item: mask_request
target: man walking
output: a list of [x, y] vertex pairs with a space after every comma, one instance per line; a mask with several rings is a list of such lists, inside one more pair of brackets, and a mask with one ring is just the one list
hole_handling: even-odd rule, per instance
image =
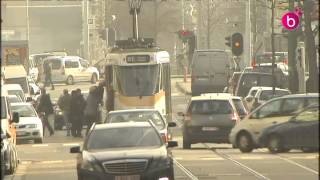
[[64, 89], [63, 92], [63, 94], [59, 97], [58, 104], [59, 108], [62, 110], [63, 116], [67, 131], [67, 136], [70, 136], [70, 132], [71, 124], [69, 119], [70, 113], [71, 97], [72, 96], [68, 93], [68, 89]]
[[41, 120], [42, 118], [43, 124], [43, 134], [45, 134], [45, 127], [47, 127], [50, 132], [50, 136], [54, 134], [54, 131], [50, 124], [48, 120], [49, 115], [52, 114], [53, 114], [53, 108], [51, 100], [49, 94], [46, 94], [46, 92], [45, 88], [42, 88], [41, 91], [41, 95], [39, 101], [39, 103], [37, 107], [37, 111], [42, 114], [43, 114]]
[[[51, 90], [54, 90], [54, 86], [52, 80], [52, 67], [51, 63], [47, 61], [47, 62], [44, 63], [44, 67], [45, 81], [45, 87], [46, 87], [51, 84], [51, 87], [52, 87]], [[48, 84], [49, 82], [50, 84]]]
[[84, 114], [83, 113], [86, 101], [85, 103], [85, 101], [81, 93], [81, 90], [79, 89], [75, 90], [73, 90], [71, 94], [71, 98], [70, 115], [70, 120], [72, 124], [71, 131], [72, 136], [75, 137], [79, 137], [83, 136], [81, 134], [82, 129], [83, 119]]
[[85, 118], [87, 122], [87, 127], [86, 134], [88, 134], [88, 132], [91, 127], [93, 123], [97, 122], [98, 118], [98, 114], [99, 102], [100, 102], [98, 96], [99, 98], [98, 90], [96, 86], [91, 86], [89, 90], [89, 94], [87, 98], [86, 105], [84, 112]]

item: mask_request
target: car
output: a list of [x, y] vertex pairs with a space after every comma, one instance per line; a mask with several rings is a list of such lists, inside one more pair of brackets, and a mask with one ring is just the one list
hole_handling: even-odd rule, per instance
[[12, 174], [16, 171], [18, 164], [18, 157], [16, 147], [10, 139], [11, 138], [9, 134], [4, 133], [4, 131], [1, 126], [1, 171], [1, 176], [3, 176], [5, 174]]
[[174, 180], [174, 168], [172, 154], [169, 148], [179, 145], [176, 141], [168, 141], [168, 144], [164, 143], [157, 129], [152, 123], [146, 122], [128, 122], [124, 123], [118, 123], [96, 124], [93, 125], [90, 130], [84, 141], [82, 152], [79, 145], [69, 149], [71, 153], [78, 153], [76, 166], [77, 170], [78, 180], [91, 179], [101, 180], [108, 179], [113, 179], [117, 180], [124, 179], [138, 180], [165, 179]]
[[159, 111], [155, 109], [131, 109], [129, 110], [123, 110], [111, 111], [108, 113], [104, 123], [113, 123], [128, 122], [132, 121], [133, 122], [146, 122], [151, 121], [159, 131], [165, 143], [172, 139], [172, 135], [170, 131], [169, 127], [175, 127], [177, 123], [173, 122], [167, 122], [165, 118], [161, 115]]
[[263, 104], [258, 107], [248, 115], [241, 121], [234, 126], [229, 135], [229, 140], [234, 148], [239, 148], [241, 152], [250, 152], [254, 149], [259, 147], [258, 139], [263, 129], [276, 124], [286, 122], [298, 111], [310, 105], [315, 104], [319, 104], [318, 99], [320, 94], [316, 93], [311, 93], [307, 94], [296, 94], [288, 95], [272, 99]]
[[12, 95], [19, 96], [22, 101], [25, 102], [26, 102], [27, 98], [26, 99], [25, 94], [22, 88], [19, 84], [4, 84], [3, 86], [6, 90], [7, 88], [8, 95]]
[[[74, 84], [74, 82], [88, 81], [94, 84], [99, 80], [99, 73], [97, 69], [97, 68], [90, 66], [88, 61], [77, 56], [50, 56], [44, 60], [43, 65], [50, 63], [52, 64], [52, 81], [55, 82], [64, 82], [69, 85]], [[42, 72], [42, 81], [44, 81], [44, 72]]]
[[16, 103], [23, 102], [23, 100], [19, 97], [21, 96], [13, 95], [8, 95], [8, 99], [9, 103]]
[[291, 149], [300, 149], [305, 152], [314, 151], [319, 151], [319, 105], [311, 105], [296, 115], [291, 118], [288, 122], [286, 122], [268, 127], [268, 128], [264, 129], [258, 141], [261, 147], [267, 147], [271, 153], [277, 153], [287, 151]]
[[35, 143], [42, 143], [43, 141], [43, 127], [42, 122], [32, 104], [28, 103], [11, 103], [11, 108], [13, 112], [18, 112], [20, 116], [20, 122], [15, 125], [16, 127], [17, 140], [34, 140]]
[[276, 97], [280, 97], [285, 95], [289, 95], [290, 93], [290, 91], [286, 89], [276, 88], [275, 89], [275, 94], [273, 94], [273, 87], [254, 86], [254, 87], [251, 88], [248, 94], [245, 98], [245, 103], [246, 101], [247, 106], [251, 111], [253, 110], [260, 105], [271, 99]]
[[211, 93], [207, 94], [203, 94], [199, 96], [192, 97], [188, 105], [186, 113], [179, 112], [178, 115], [183, 116], [183, 149], [190, 149], [192, 144], [204, 142], [219, 143], [228, 143], [228, 136], [230, 131], [236, 123], [240, 121], [247, 113], [247, 112], [240, 97], [233, 96], [228, 93]]

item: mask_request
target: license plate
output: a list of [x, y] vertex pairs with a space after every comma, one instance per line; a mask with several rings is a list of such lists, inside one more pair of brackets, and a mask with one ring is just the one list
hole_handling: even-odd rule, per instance
[[219, 129], [216, 127], [202, 127], [202, 131], [215, 131]]
[[140, 180], [140, 175], [131, 175], [129, 176], [115, 176], [115, 180]]

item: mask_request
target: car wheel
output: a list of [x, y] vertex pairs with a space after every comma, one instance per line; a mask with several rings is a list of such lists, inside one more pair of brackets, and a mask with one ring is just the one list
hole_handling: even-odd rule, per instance
[[183, 135], [183, 149], [191, 149], [191, 144], [186, 136], [187, 135]]
[[267, 147], [271, 153], [278, 153], [283, 152], [284, 149], [282, 148], [281, 141], [280, 137], [273, 135], [274, 136], [270, 136], [267, 141]]
[[43, 138], [37, 138], [39, 139], [34, 139], [34, 142], [37, 144], [42, 144], [43, 142]]
[[245, 153], [252, 152], [253, 148], [253, 143], [251, 138], [249, 134], [247, 133], [242, 133], [238, 136], [237, 141], [237, 145], [241, 152]]
[[74, 80], [72, 76], [68, 76], [66, 82], [67, 85], [71, 85], [74, 84]]
[[97, 81], [97, 75], [96, 74], [92, 74], [91, 81], [92, 84], [95, 84]]

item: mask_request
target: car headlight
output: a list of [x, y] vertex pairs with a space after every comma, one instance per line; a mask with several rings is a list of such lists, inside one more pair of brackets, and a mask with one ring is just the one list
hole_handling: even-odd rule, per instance
[[29, 124], [25, 126], [27, 127], [25, 128], [36, 128], [38, 126], [35, 124]]
[[81, 168], [86, 170], [94, 172], [94, 171], [99, 172], [103, 172], [103, 170], [97, 163], [92, 161], [84, 160], [81, 165]]

